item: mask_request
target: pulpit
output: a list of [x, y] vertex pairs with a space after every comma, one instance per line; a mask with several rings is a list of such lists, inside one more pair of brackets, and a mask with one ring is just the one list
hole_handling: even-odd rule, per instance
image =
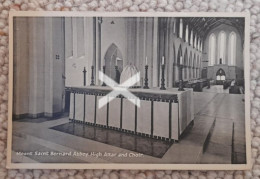
[[145, 89], [137, 88], [129, 89], [130, 92], [140, 99], [140, 107], [137, 107], [122, 95], [117, 96], [111, 101], [101, 108], [98, 107], [99, 100], [104, 96], [108, 98], [113, 96], [108, 96], [112, 89], [110, 87], [94, 86], [86, 86], [81, 87], [67, 87], [66, 89], [70, 94], [70, 110], [69, 119], [74, 122], [79, 122], [88, 125], [92, 125], [110, 130], [116, 130], [127, 133], [164, 140], [178, 140], [189, 124], [193, 123], [194, 116], [193, 89], [185, 89], [185, 91], [180, 91], [176, 88], [171, 88], [164, 90], [159, 90], [159, 88]]

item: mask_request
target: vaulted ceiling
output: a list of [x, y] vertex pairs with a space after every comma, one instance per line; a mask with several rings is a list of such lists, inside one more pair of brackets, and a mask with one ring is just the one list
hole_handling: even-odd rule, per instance
[[184, 23], [184, 24], [188, 24], [190, 29], [191, 27], [200, 37], [204, 38], [208, 35], [209, 31], [215, 28], [220, 25], [224, 24], [232, 26], [236, 28], [243, 39], [244, 35], [244, 30], [245, 20], [244, 18], [236, 17], [184, 17], [182, 18]]

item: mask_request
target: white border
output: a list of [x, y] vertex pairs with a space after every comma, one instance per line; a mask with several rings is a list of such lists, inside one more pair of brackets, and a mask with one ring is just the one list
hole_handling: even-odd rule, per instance
[[[250, 56], [249, 52], [250, 42], [249, 43], [250, 35], [249, 31], [250, 23], [250, 14], [246, 12], [235, 12], [231, 13], [223, 12], [155, 12], [93, 12], [69, 12], [47, 11], [10, 11], [9, 16], [9, 80], [8, 113], [8, 129], [7, 152], [7, 168], [12, 169], [83, 169], [136, 169], [159, 170], [248, 170], [252, 168], [251, 153], [251, 142], [250, 119]], [[246, 143], [246, 152], [247, 164], [125, 164], [121, 163], [115, 164], [116, 163], [104, 164], [86, 164], [70, 163], [66, 164], [56, 163], [11, 163], [12, 127], [12, 118], [13, 86], [13, 17], [69, 17], [94, 17], [98, 16], [103, 17], [170, 17], [245, 17], [245, 26], [244, 57], [244, 67], [245, 89], [245, 121]]]

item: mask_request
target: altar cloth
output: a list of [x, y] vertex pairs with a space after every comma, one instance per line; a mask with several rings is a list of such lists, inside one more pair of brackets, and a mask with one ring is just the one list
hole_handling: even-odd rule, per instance
[[185, 89], [185, 91], [178, 91], [177, 88], [170, 88], [166, 90], [159, 90], [159, 88], [147, 89], [136, 88], [128, 90], [140, 99], [140, 108], [136, 106], [126, 98], [121, 95], [118, 96], [106, 105], [99, 109], [98, 104], [99, 99], [107, 95], [108, 97], [112, 89], [108, 87], [92, 86], [87, 87], [70, 87], [65, 89], [70, 92], [70, 111], [69, 118], [73, 121], [116, 130], [148, 137], [171, 140], [179, 140], [180, 136], [186, 128], [194, 119], [194, 114], [193, 93], [192, 89]]

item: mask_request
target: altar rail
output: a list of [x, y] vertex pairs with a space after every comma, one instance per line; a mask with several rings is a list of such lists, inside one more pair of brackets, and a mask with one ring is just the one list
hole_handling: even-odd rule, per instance
[[[182, 114], [183, 108], [179, 106], [178, 95], [169, 93], [150, 93], [148, 89], [146, 92], [141, 92], [136, 89], [131, 89], [131, 92], [141, 100], [141, 107], [139, 108], [121, 95], [117, 96], [114, 100], [110, 101], [107, 105], [100, 109], [97, 106], [98, 100], [111, 92], [111, 89], [105, 88], [95, 88], [93, 89], [89, 88], [67, 87], [66, 91], [70, 92], [70, 120], [72, 121], [100, 127], [124, 132], [146, 137], [154, 138], [164, 140], [178, 140], [180, 135], [193, 119], [186, 114], [180, 115], [180, 113]], [[181, 100], [184, 99], [182, 94]], [[184, 104], [188, 104], [186, 100]]]

